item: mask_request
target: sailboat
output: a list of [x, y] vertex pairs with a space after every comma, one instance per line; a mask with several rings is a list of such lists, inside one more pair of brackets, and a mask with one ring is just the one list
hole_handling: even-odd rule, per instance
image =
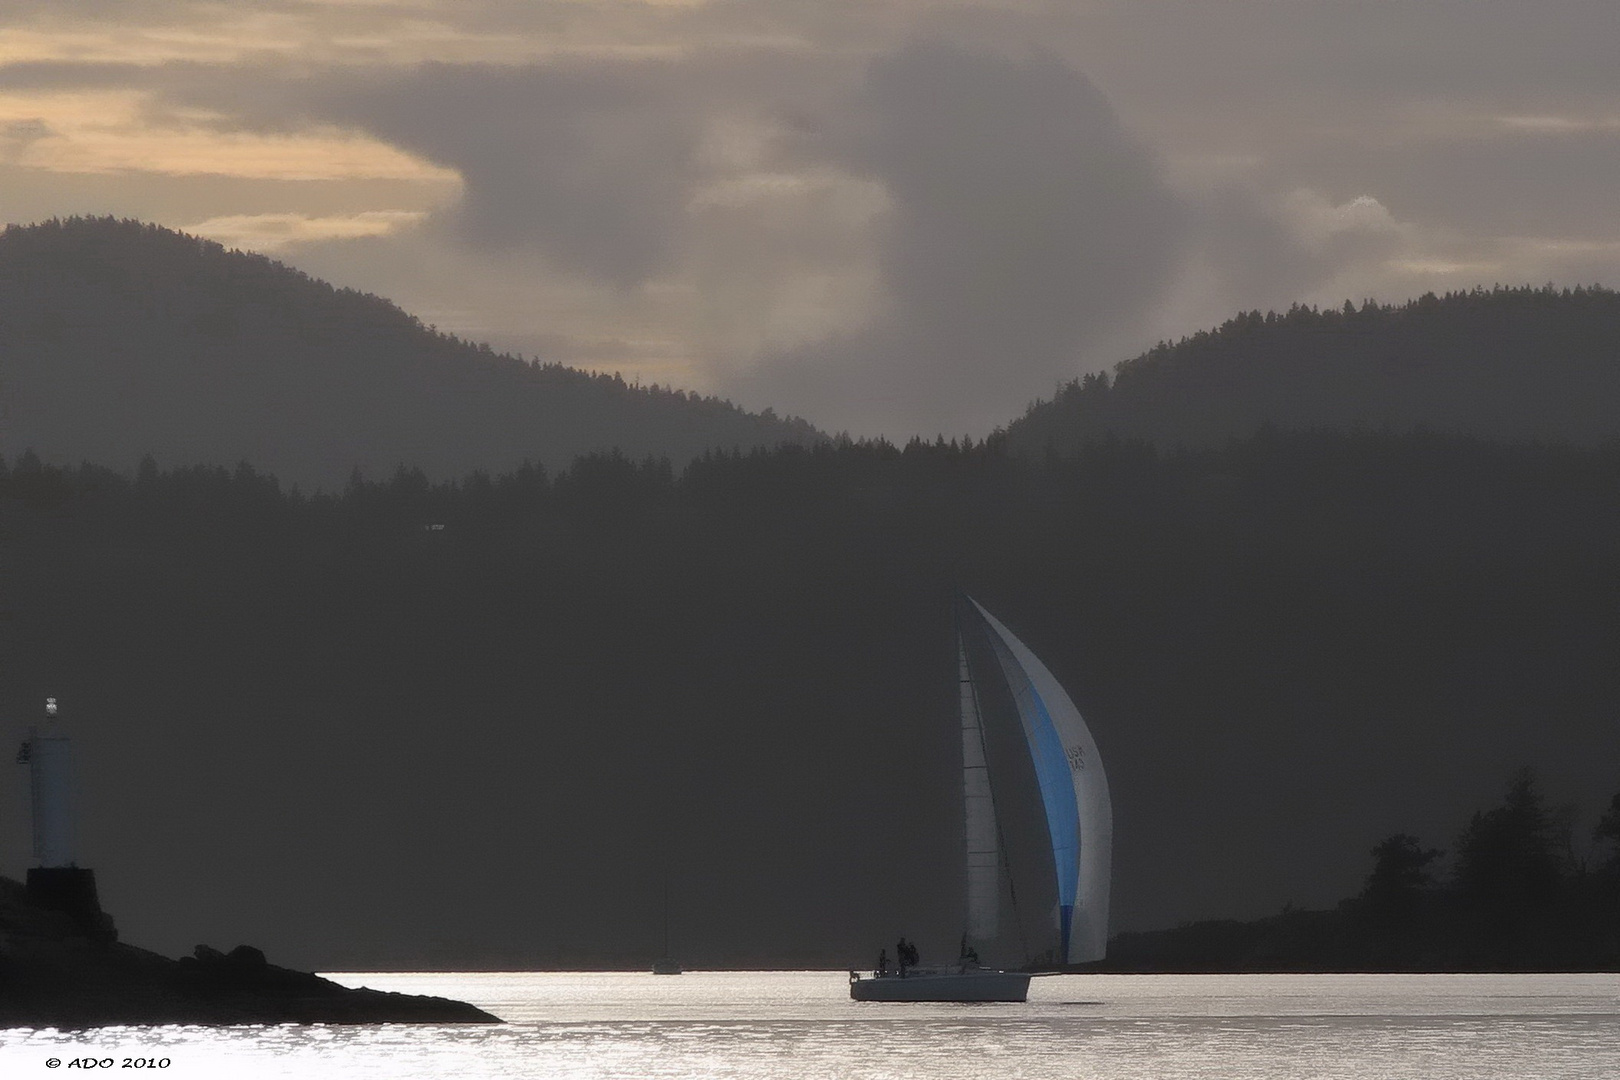
[[1014, 702], [1040, 794], [1056, 877], [1058, 920], [1055, 959], [1063, 966], [1102, 959], [1106, 950], [1111, 870], [1112, 812], [1107, 778], [1093, 736], [1069, 696], [1033, 652], [976, 601], [965, 597], [957, 629], [959, 708], [962, 741], [966, 880], [966, 925], [959, 962], [944, 968], [900, 967], [850, 973], [850, 997], [863, 1001], [1025, 1001], [1032, 973], [979, 967], [974, 943], [990, 944], [998, 935], [1003, 860], [980, 701], [983, 672], [975, 672], [963, 630], [982, 632]]

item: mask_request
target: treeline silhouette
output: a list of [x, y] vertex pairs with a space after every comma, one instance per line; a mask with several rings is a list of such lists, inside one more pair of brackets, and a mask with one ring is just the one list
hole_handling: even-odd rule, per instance
[[821, 436], [804, 421], [748, 412], [724, 400], [513, 357], [436, 331], [382, 298], [328, 285], [272, 260], [151, 225], [108, 218], [75, 218], [7, 228], [0, 235], [0, 390], [5, 406], [0, 448], [13, 456], [29, 447], [49, 462], [86, 460], [131, 469], [145, 452], [181, 465], [245, 460], [293, 485], [339, 489], [355, 467], [376, 475], [404, 462], [441, 481], [482, 469], [506, 472], [529, 460], [564, 468], [577, 454], [614, 448], [637, 457], [652, 453], [681, 463], [709, 448], [813, 441]]
[[1427, 847], [1411, 833], [1392, 834], [1372, 848], [1373, 865], [1360, 892], [1327, 911], [1290, 910], [1255, 922], [1208, 921], [1159, 932], [1128, 934], [1115, 941], [1106, 969], [1124, 971], [1620, 971], [1620, 794], [1615, 795], [1591, 832], [1588, 845], [1575, 835], [1570, 812], [1551, 807], [1526, 769], [1515, 778], [1499, 805], [1474, 814], [1454, 842], [1448, 869], [1442, 869], [1447, 851]]
[[1026, 452], [1066, 449], [1109, 435], [1164, 445], [1217, 445], [1231, 437], [1247, 437], [1266, 424], [1280, 428], [1455, 432], [1495, 439], [1597, 443], [1620, 436], [1620, 415], [1611, 406], [1620, 396], [1620, 294], [1598, 286], [1567, 289], [1498, 287], [1437, 296], [1430, 294], [1398, 306], [1367, 303], [1320, 309], [1296, 305], [1286, 312], [1240, 314], [1216, 329], [1157, 346], [1105, 373], [1091, 374], [1063, 386], [1051, 401], [1038, 403], [1007, 429], [1012, 445]]
[[[1267, 433], [1209, 450], [1173, 452], [1103, 440], [1066, 457], [1024, 459], [997, 443], [842, 443], [701, 456], [685, 467], [611, 454], [440, 483], [406, 469], [323, 493], [291, 492], [255, 468], [55, 468], [26, 453], [0, 468], [0, 710], [20, 726], [52, 694], [79, 735], [82, 853], [127, 938], [180, 954], [200, 940], [250, 940], [295, 966], [323, 969], [644, 965], [661, 950], [664, 883], [669, 882], [671, 947], [688, 965], [849, 965], [903, 933], [935, 959], [958, 943], [963, 893], [951, 598], [959, 587], [982, 602], [1038, 653], [1071, 692], [1095, 732], [1116, 799], [1116, 931], [1330, 904], [1356, 888], [1369, 835], [1452, 835], [1518, 763], [1530, 764], [1590, 819], [1615, 791], [1614, 708], [1620, 685], [1620, 447], [1503, 446], [1460, 437]], [[1024, 862], [1003, 956], [1037, 952], [1051, 902], [1050, 869]], [[20, 770], [2, 770], [0, 863], [26, 866]], [[1041, 811], [1003, 807], [1010, 833]]]

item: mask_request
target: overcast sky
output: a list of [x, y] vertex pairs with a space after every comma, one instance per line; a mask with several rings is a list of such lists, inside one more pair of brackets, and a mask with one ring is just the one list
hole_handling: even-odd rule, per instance
[[144, 0], [7, 0], [0, 8], [0, 218], [17, 223], [76, 213], [139, 217], [271, 255], [333, 282], [382, 294], [440, 328], [528, 355], [713, 393], [857, 434], [984, 434], [1063, 381], [1248, 309], [1385, 300], [1484, 284], [1620, 282], [1620, 15], [1613, 0], [452, 0], [267, 0], [210, 4]]

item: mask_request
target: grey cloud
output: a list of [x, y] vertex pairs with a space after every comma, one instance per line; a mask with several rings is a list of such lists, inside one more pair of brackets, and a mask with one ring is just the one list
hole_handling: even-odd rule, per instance
[[1293, 162], [1294, 173], [1308, 182], [1351, 194], [1373, 192], [1399, 216], [1442, 227], [1500, 236], [1509, 234], [1598, 235], [1620, 239], [1620, 206], [1613, 197], [1620, 178], [1620, 132], [1604, 129], [1562, 132], [1517, 132], [1504, 129], [1374, 147], [1325, 144], [1298, 154]]
[[[694, 161], [716, 89], [700, 69], [653, 60], [572, 60], [526, 65], [429, 65], [361, 71], [327, 68], [304, 70], [290, 61], [224, 65], [178, 62], [152, 67], [114, 64], [34, 63], [0, 66], [0, 88], [25, 89], [127, 86], [155, 93], [146, 109], [147, 121], [162, 125], [177, 107], [186, 109], [183, 123], [227, 130], [290, 132], [324, 122], [361, 130], [458, 172], [464, 181], [462, 200], [439, 224], [472, 247], [500, 253], [538, 252], [563, 269], [619, 287], [636, 286], [670, 265], [694, 178]], [[218, 111], [217, 118], [198, 117], [195, 108]]]
[[57, 0], [9, 0], [0, 11], [0, 25], [23, 25], [35, 22], [42, 16], [51, 16], [111, 23], [118, 25], [167, 25], [193, 18], [199, 10], [211, 5], [177, 2], [173, 0], [75, 0], [69, 9]]
[[[1319, 193], [1270, 191], [1242, 183], [1184, 197], [1192, 225], [1178, 279], [1153, 326], [1152, 339], [1174, 338], [1221, 323], [1239, 311], [1284, 309], [1300, 301], [1336, 304], [1344, 299], [1362, 300], [1367, 296], [1365, 289], [1344, 283], [1346, 276], [1361, 281], [1378, 278], [1378, 268], [1410, 242], [1405, 230], [1376, 204], [1359, 220], [1346, 199], [1337, 204]], [[1153, 341], [1143, 338], [1124, 343], [1116, 359], [1133, 354]], [[1350, 287], [1351, 294], [1331, 291]]]
[[0, 161], [10, 161], [32, 144], [53, 134], [53, 130], [42, 119], [33, 118], [13, 121], [0, 125]]
[[1196, 122], [1214, 122], [1232, 131], [1255, 136], [1272, 119], [1339, 126], [1358, 118], [1385, 127], [1402, 118], [1385, 110], [1407, 103], [1469, 100], [1508, 103], [1563, 101], [1585, 94], [1611, 97], [1620, 84], [1620, 67], [1614, 64], [1616, 12], [1610, 0], [1434, 0], [1382, 2], [1363, 0], [1135, 0], [1071, 7], [1066, 32], [1053, 32], [1104, 83], [1153, 110], [1178, 110]]
[[680, 80], [664, 64], [619, 62], [607, 65], [570, 63], [514, 68], [431, 65], [404, 76], [364, 82], [334, 81], [316, 90], [310, 106], [326, 118], [350, 124], [460, 172], [466, 188], [451, 223], [462, 239], [497, 252], [535, 248], [569, 269], [620, 286], [636, 285], [667, 265], [681, 220], [703, 123], [702, 110], [686, 100]]
[[1238, 310], [1284, 308], [1302, 298], [1313, 286], [1327, 278], [1357, 246], [1366, 246], [1365, 237], [1336, 237], [1314, 252], [1305, 245], [1281, 213], [1281, 196], [1267, 194], [1245, 187], [1226, 187], [1189, 200], [1196, 225], [1189, 239], [1189, 256], [1208, 269], [1208, 279], [1195, 284], [1206, 294], [1196, 301], [1206, 324], [1218, 323]]
[[[701, 55], [683, 64], [624, 60], [517, 67], [433, 66], [366, 77], [331, 71], [306, 78], [266, 70], [253, 83], [199, 68], [173, 80], [170, 100], [227, 109], [233, 122], [271, 131], [315, 119], [354, 126], [460, 171], [465, 183], [462, 201], [442, 224], [493, 258], [490, 272], [532, 273], [505, 256], [537, 251], [555, 267], [622, 288], [702, 263], [703, 302], [723, 308], [727, 296], [770, 297], [740, 281], [760, 268], [758, 243], [723, 235], [738, 223], [690, 213], [690, 201], [707, 168], [697, 160], [707, 124], [727, 114], [768, 118], [776, 131], [763, 168], [838, 170], [877, 182], [892, 206], [876, 238], [884, 296], [876, 322], [766, 357], [752, 372], [735, 357], [715, 357], [721, 390], [859, 432], [929, 430], [984, 432], [1069, 376], [1120, 359], [1110, 348], [1142, 325], [1185, 252], [1218, 231], [1221, 248], [1242, 240], [1250, 273], [1293, 279], [1307, 260], [1273, 222], [1231, 200], [1219, 207], [1186, 205], [1167, 191], [1151, 154], [1127, 134], [1104, 95], [1083, 76], [1051, 55], [991, 53], [934, 42], [914, 44], [872, 61], [853, 93], [829, 93], [847, 62], [746, 52]], [[766, 264], [815, 262], [830, 268], [838, 253], [819, 250], [830, 238], [774, 222], [754, 223], [793, 251], [764, 256]], [[723, 233], [698, 243], [690, 230], [718, 227]], [[1266, 226], [1245, 237], [1241, 224]]]
[[983, 430], [1010, 417], [1033, 397], [1081, 370], [1081, 350], [1140, 318], [1159, 295], [1189, 230], [1185, 214], [1161, 182], [1152, 157], [1123, 130], [1107, 100], [1085, 77], [1047, 54], [1016, 58], [921, 42], [873, 62], [844, 131], [832, 141], [848, 165], [884, 182], [894, 206], [881, 245], [890, 309], [869, 329], [773, 358], [758, 376], [751, 395], [780, 398], [796, 411], [859, 431], [893, 430], [896, 417], [912, 430]]
[[71, 61], [24, 61], [0, 65], [0, 90], [72, 90], [135, 87], [145, 87], [153, 82], [160, 69], [127, 63], [91, 63]]
[[[1007, 55], [920, 42], [876, 59], [852, 95], [826, 91], [843, 61], [772, 57], [762, 52], [699, 56], [680, 63], [620, 61], [507, 68], [431, 66], [403, 75], [318, 80], [304, 97], [314, 115], [356, 126], [460, 171], [466, 188], [451, 223], [462, 237], [492, 253], [536, 249], [557, 267], [619, 286], [637, 285], [696, 257], [690, 199], [706, 173], [698, 157], [708, 123], [730, 113], [772, 118], [777, 134], [764, 167], [829, 168], [880, 183], [892, 207], [877, 238], [886, 303], [874, 324], [767, 358], [757, 373], [724, 388], [853, 430], [986, 430], [1082, 367], [1081, 351], [1137, 323], [1158, 296], [1192, 227], [1182, 207], [1163, 185], [1152, 156], [1123, 130], [1106, 98], [1083, 76], [1048, 54]], [[826, 259], [813, 237], [777, 230], [808, 259]], [[718, 295], [729, 283], [710, 279]]]

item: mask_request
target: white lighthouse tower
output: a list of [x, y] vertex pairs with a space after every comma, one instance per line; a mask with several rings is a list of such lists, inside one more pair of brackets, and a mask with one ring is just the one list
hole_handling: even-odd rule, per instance
[[58, 708], [56, 698], [47, 698], [45, 710], [47, 723], [43, 729], [31, 726], [25, 748], [26, 762], [30, 767], [33, 837], [33, 852], [37, 867], [53, 869], [76, 866], [73, 839], [73, 813], [70, 738], [57, 718]]
[[27, 896], [32, 903], [68, 914], [87, 935], [105, 942], [117, 939], [112, 920], [100, 908], [93, 870], [77, 865], [74, 843], [74, 809], [70, 737], [58, 716], [57, 699], [46, 698], [46, 724], [31, 727], [16, 759], [30, 768], [34, 865], [27, 872]]

